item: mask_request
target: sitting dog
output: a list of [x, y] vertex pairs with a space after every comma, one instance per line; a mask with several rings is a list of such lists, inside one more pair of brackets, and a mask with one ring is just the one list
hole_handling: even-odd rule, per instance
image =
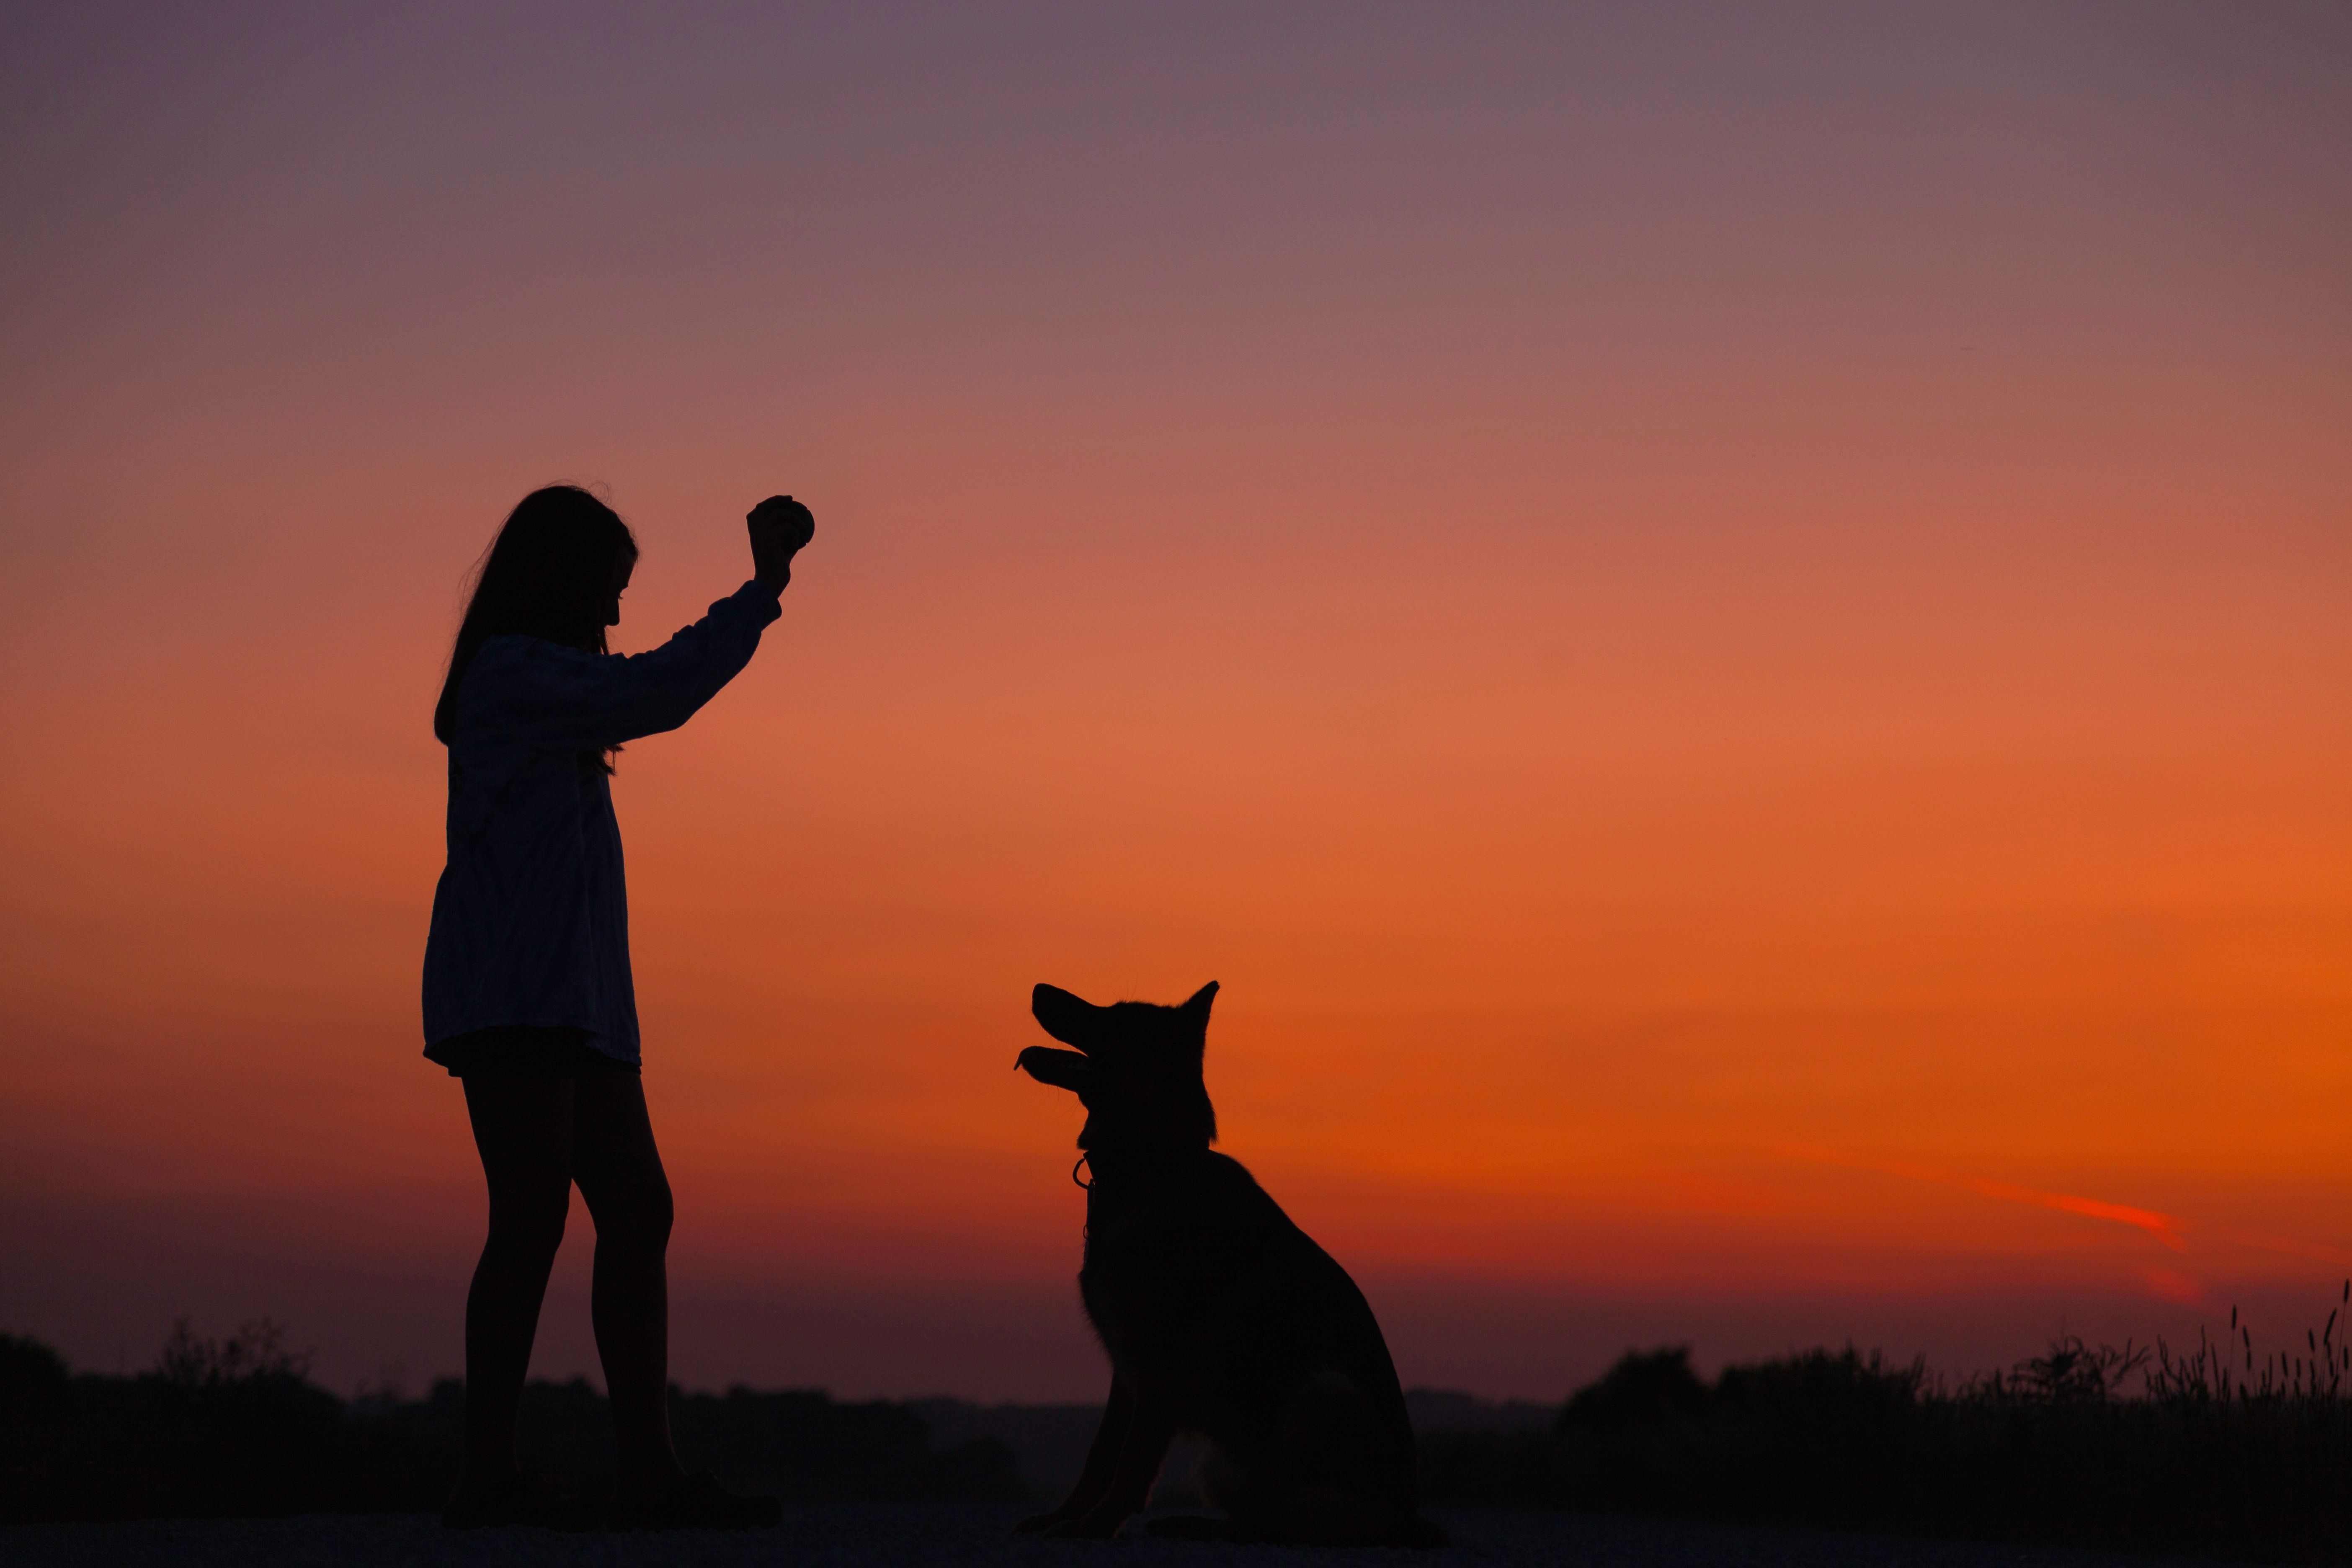
[[1202, 1494], [1227, 1516], [1155, 1521], [1156, 1532], [1308, 1544], [1435, 1545], [1445, 1537], [1419, 1515], [1412, 1433], [1391, 1357], [1372, 1312], [1347, 1272], [1292, 1222], [1236, 1161], [1210, 1151], [1216, 1125], [1202, 1075], [1206, 1025], [1217, 985], [1213, 982], [1179, 1007], [1129, 1002], [1100, 1007], [1049, 984], [1034, 987], [1032, 1012], [1048, 1034], [1073, 1050], [1029, 1047], [1015, 1064], [1041, 1082], [1076, 1092], [1088, 1114], [1076, 1142], [1090, 1174], [1080, 1289], [1086, 1310], [1113, 1364], [1110, 1394], [1081, 1479], [1061, 1506], [1016, 1527], [1059, 1536], [1109, 1537], [1144, 1504], [1174, 1436], [1194, 1432], [1211, 1447], [1202, 1472]]

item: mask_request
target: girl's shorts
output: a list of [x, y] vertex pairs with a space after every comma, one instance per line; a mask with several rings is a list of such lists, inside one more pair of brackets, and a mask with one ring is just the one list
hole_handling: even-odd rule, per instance
[[439, 1040], [425, 1047], [425, 1056], [457, 1078], [478, 1073], [554, 1079], [605, 1071], [640, 1072], [639, 1065], [622, 1061], [586, 1044], [590, 1032], [573, 1027], [505, 1026], [481, 1029]]

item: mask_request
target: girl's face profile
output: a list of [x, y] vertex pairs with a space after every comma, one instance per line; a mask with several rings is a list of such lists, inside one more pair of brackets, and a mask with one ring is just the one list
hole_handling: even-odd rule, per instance
[[620, 618], [620, 600], [627, 588], [634, 572], [635, 562], [633, 558], [624, 557], [615, 562], [611, 595], [604, 610], [603, 624], [608, 627], [617, 626]]

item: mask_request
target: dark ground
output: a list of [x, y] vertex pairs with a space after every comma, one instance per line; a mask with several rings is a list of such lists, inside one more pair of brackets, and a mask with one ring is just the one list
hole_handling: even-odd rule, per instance
[[[993, 1440], [1011, 1449], [1020, 1477], [1034, 1496], [1055, 1501], [1068, 1490], [1079, 1475], [1101, 1415], [1099, 1405], [983, 1405], [944, 1397], [909, 1401], [905, 1407], [924, 1421], [935, 1447], [952, 1450], [976, 1441]], [[1455, 1391], [1408, 1389], [1405, 1400], [1416, 1433], [1528, 1434], [1549, 1430], [1559, 1407], [1528, 1401], [1491, 1402]], [[1190, 1501], [1198, 1454], [1179, 1444], [1154, 1494], [1162, 1502]]]
[[445, 1531], [427, 1515], [320, 1515], [268, 1520], [0, 1527], [0, 1559], [17, 1568], [730, 1568], [787, 1563], [795, 1568], [1306, 1568], [1308, 1564], [1545, 1565], [1580, 1568], [2149, 1568], [2151, 1560], [2020, 1546], [1951, 1543], [1807, 1531], [1782, 1531], [1555, 1514], [1437, 1510], [1456, 1544], [1432, 1552], [1243, 1547], [1130, 1538], [1107, 1543], [1051, 1542], [1008, 1533], [1018, 1505], [950, 1504], [817, 1504], [790, 1509], [781, 1529], [741, 1535], [688, 1532], [658, 1536], [560, 1535], [530, 1531]]

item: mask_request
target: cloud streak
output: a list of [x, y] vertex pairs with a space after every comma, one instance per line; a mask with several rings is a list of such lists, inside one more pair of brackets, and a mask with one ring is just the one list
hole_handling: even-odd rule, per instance
[[2184, 1222], [2178, 1216], [2146, 1208], [1976, 1177], [1909, 1162], [1870, 1159], [1813, 1145], [1790, 1144], [1779, 1146], [1772, 1152], [1784, 1158], [1871, 1171], [1913, 1180], [1957, 1187], [1998, 1200], [2041, 1207], [2140, 1229], [2174, 1251], [2187, 1249], [2180, 1229]]

